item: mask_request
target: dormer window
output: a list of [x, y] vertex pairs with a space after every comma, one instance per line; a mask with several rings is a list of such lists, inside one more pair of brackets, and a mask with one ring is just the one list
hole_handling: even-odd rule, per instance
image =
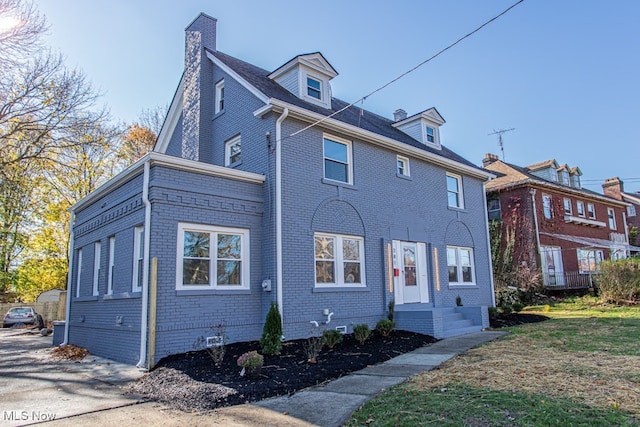
[[435, 143], [435, 130], [433, 127], [427, 126], [426, 127], [426, 138], [427, 142], [432, 143], [432, 144]]
[[322, 82], [311, 77], [307, 77], [307, 95], [319, 100], [323, 99], [322, 98]]

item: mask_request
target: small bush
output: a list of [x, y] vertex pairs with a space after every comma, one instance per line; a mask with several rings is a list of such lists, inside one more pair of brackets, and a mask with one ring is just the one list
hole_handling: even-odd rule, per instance
[[395, 322], [392, 321], [388, 319], [382, 319], [377, 323], [376, 327], [376, 331], [382, 335], [382, 336], [387, 337], [395, 327]]
[[337, 345], [342, 342], [343, 338], [342, 334], [337, 330], [326, 330], [323, 332], [322, 339], [323, 344], [327, 346], [329, 349], [333, 349]]
[[371, 331], [368, 325], [366, 324], [358, 324], [360, 325], [355, 325], [353, 328], [354, 337], [360, 344], [364, 344], [370, 336], [371, 335]]
[[260, 343], [263, 354], [268, 355], [279, 355], [281, 351], [282, 323], [277, 303], [272, 303], [269, 311], [267, 315]]
[[321, 351], [323, 347], [323, 337], [319, 336], [311, 335], [303, 344], [305, 354], [309, 363], [316, 363], [317, 357]]
[[241, 367], [246, 369], [259, 368], [263, 366], [264, 360], [263, 356], [258, 353], [259, 352], [255, 351], [250, 351], [245, 353], [238, 357], [237, 361], [237, 365]]
[[640, 258], [628, 258], [615, 261], [605, 261], [600, 264], [600, 273], [597, 278], [597, 285], [599, 290], [600, 296], [606, 300], [618, 303], [640, 303]]
[[496, 307], [489, 307], [488, 310], [489, 318], [492, 319], [496, 319], [498, 314], [498, 308]]
[[523, 310], [524, 309], [524, 305], [523, 304], [519, 302], [514, 302], [516, 303], [513, 303], [511, 307], [512, 307], [513, 311], [517, 313]]

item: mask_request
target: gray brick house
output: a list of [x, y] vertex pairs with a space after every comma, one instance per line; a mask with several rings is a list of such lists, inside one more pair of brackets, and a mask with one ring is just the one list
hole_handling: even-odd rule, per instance
[[[324, 328], [337, 328], [350, 334], [355, 324], [367, 323], [373, 328], [394, 301], [397, 327], [443, 338], [488, 327], [488, 306], [494, 305], [484, 185], [492, 175], [444, 147], [438, 129], [446, 122], [434, 107], [410, 116], [398, 109], [392, 120], [352, 106], [331, 96], [331, 81], [338, 73], [321, 53], [299, 55], [271, 73], [216, 50], [216, 20], [202, 13], [187, 27], [185, 69], [154, 151], [72, 207], [70, 276], [65, 342], [88, 348], [92, 353], [143, 367], [153, 366], [163, 356], [192, 350], [198, 337], [211, 335], [211, 326], [224, 323], [230, 342], [259, 340], [269, 304], [277, 302], [282, 314], [285, 340], [307, 337], [315, 320]], [[464, 306], [455, 305], [458, 296]]]

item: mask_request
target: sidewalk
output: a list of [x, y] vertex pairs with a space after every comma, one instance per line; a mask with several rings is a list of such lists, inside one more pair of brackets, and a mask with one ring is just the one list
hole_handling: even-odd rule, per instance
[[[125, 405], [121, 402], [111, 409], [99, 409], [95, 412], [85, 413], [46, 423], [53, 426], [73, 425], [114, 426], [137, 424], [160, 426], [239, 426], [246, 427], [269, 426], [340, 426], [363, 404], [385, 389], [404, 381], [410, 376], [433, 369], [447, 360], [474, 347], [498, 338], [507, 333], [500, 331], [484, 331], [446, 339], [413, 351], [377, 365], [371, 366], [323, 385], [309, 388], [288, 396], [269, 399], [251, 404], [222, 408], [206, 415], [190, 414], [168, 409], [156, 403], [136, 404], [132, 401]], [[107, 370], [113, 375], [113, 365]]]

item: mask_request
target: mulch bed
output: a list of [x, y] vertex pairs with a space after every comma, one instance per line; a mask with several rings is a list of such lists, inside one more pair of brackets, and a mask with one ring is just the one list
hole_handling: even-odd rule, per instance
[[503, 314], [499, 314], [495, 317], [490, 319], [490, 324], [491, 328], [500, 328], [530, 323], [535, 323], [544, 321], [549, 319], [549, 317], [542, 315], [526, 313], [513, 313], [508, 315]]
[[323, 348], [315, 363], [308, 362], [304, 349], [306, 340], [296, 340], [283, 343], [281, 356], [264, 356], [264, 365], [258, 378], [241, 377], [236, 361], [241, 354], [253, 350], [260, 350], [259, 342], [236, 343], [227, 345], [224, 360], [220, 367], [215, 367], [211, 358], [204, 350], [166, 357], [160, 361], [154, 370], [129, 387], [128, 392], [141, 395], [150, 400], [159, 401], [177, 409], [204, 412], [223, 406], [240, 404], [277, 396], [288, 395], [305, 388], [324, 383], [369, 366], [379, 363], [437, 341], [431, 336], [395, 330], [387, 338], [374, 333], [364, 344], [360, 344], [350, 335], [345, 335], [343, 342], [332, 349]]

